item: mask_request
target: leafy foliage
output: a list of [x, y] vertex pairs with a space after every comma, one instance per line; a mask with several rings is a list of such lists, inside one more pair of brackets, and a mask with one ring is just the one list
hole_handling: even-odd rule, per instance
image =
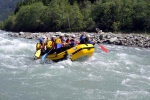
[[16, 20], [15, 27], [16, 25], [15, 29], [14, 27], [15, 31], [24, 31], [28, 30], [33, 31], [39, 31], [43, 30], [39, 28], [43, 25], [43, 22], [41, 21], [41, 17], [43, 13], [43, 12], [46, 8], [46, 6], [44, 6], [42, 2], [37, 2], [39, 3], [34, 3], [30, 5], [24, 6], [21, 7], [19, 11], [19, 12], [16, 13]]
[[149, 32], [150, 30], [150, 5], [149, 0], [25, 0], [22, 2], [18, 3], [14, 13], [8, 19], [4, 21], [4, 25], [1, 25], [4, 29], [14, 31], [33, 31], [31, 32], [40, 31], [95, 31], [96, 27], [101, 29], [105, 31], [132, 31]]

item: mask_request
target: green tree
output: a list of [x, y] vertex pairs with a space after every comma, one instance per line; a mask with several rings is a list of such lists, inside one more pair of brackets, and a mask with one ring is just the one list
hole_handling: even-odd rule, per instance
[[0, 29], [4, 29], [3, 28], [4, 23], [1, 21], [0, 22]]
[[114, 22], [112, 26], [113, 31], [115, 32], [119, 31], [120, 23], [118, 22]]
[[4, 28], [4, 29], [14, 31], [92, 31], [97, 27], [105, 31], [140, 31], [144, 32], [150, 31], [150, 5], [149, 0], [23, 0], [22, 2], [18, 3], [18, 4], [15, 11], [13, 15], [10, 16], [7, 20], [2, 23], [4, 24], [0, 26]]
[[42, 30], [41, 28], [43, 25], [43, 23], [40, 18], [43, 14], [43, 12], [46, 8], [46, 6], [44, 6], [42, 2], [37, 2], [39, 3], [34, 3], [30, 5], [24, 6], [20, 8], [19, 12], [16, 13], [16, 22], [15, 26], [16, 26], [15, 30], [18, 31], [38, 31]]
[[146, 31], [148, 28], [148, 26], [147, 26], [149, 22], [150, 16], [149, 18], [150, 13], [149, 15], [150, 11], [150, 10], [147, 9], [149, 8], [147, 8], [149, 4], [147, 4], [147, 3], [143, 1], [141, 1], [137, 2], [137, 3], [133, 5], [133, 10], [134, 8], [133, 13], [133, 18], [132, 16], [133, 24], [133, 30], [138, 31]]
[[93, 31], [95, 26], [95, 22], [94, 22], [91, 14], [93, 5], [92, 4], [90, 1], [84, 1], [84, 2], [80, 4], [81, 14], [82, 12], [83, 18], [83, 23], [84, 23], [83, 27], [85, 31]]
[[51, 31], [57, 31], [61, 29], [61, 26], [62, 22], [61, 24], [62, 13], [61, 15], [62, 11], [59, 6], [60, 6], [60, 2], [61, 4], [60, 0], [52, 0], [49, 5], [48, 7], [44, 12], [42, 18], [41, 16], [41, 20], [44, 22], [46, 28]]
[[3, 28], [8, 31], [12, 30], [13, 32], [14, 30], [16, 17], [15, 15], [10, 15], [12, 16], [9, 16], [7, 20], [4, 21], [4, 23]]

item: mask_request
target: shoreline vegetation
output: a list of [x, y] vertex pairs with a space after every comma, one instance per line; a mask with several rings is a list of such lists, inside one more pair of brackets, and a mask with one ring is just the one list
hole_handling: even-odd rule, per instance
[[[97, 43], [108, 44], [118, 45], [134, 47], [149, 48], [150, 48], [150, 36], [146, 34], [135, 34], [131, 33], [129, 34], [125, 34], [119, 33], [115, 34], [111, 32], [102, 32], [102, 30], [101, 30], [96, 33], [92, 32], [93, 33], [89, 33], [85, 32], [90, 35], [92, 40], [96, 40]], [[67, 35], [71, 35], [70, 36], [74, 34], [79, 41], [79, 38], [82, 33], [83, 32], [70, 32], [72, 33], [68, 32], [66, 33], [62, 32], [64, 33], [58, 32], [44, 32], [36, 33], [24, 32], [20, 32], [18, 33], [12, 33], [8, 34], [9, 36], [19, 38], [31, 39], [35, 39], [35, 40], [40, 38], [41, 37], [48, 37], [50, 39], [53, 35], [58, 36], [61, 34]]]
[[[93, 39], [94, 39], [99, 43], [103, 43], [119, 45], [130, 46], [149, 48], [150, 46], [150, 36], [145, 34], [150, 33], [150, 5], [149, 0], [24, 0], [18, 3], [15, 10], [12, 14], [8, 19], [0, 23], [0, 29], [7, 31], [16, 32], [20, 33], [15, 33], [9, 34], [10, 36], [31, 39], [36, 39], [43, 34], [44, 35], [59, 35], [58, 32], [69, 33], [76, 34], [77, 38], [79, 38], [79, 34], [84, 31], [89, 33]], [[97, 33], [91, 33], [95, 31], [96, 28]], [[139, 34], [129, 34], [131, 33], [141, 33]], [[128, 34], [121, 34], [123, 33], [130, 33]], [[113, 34], [117, 32], [119, 34]], [[103, 32], [99, 30], [105, 31]]]
[[95, 31], [95, 28], [98, 28], [106, 32], [126, 32], [124, 33], [130, 32], [134, 32], [149, 33], [150, 31], [150, 5], [149, 0], [22, 0], [24, 1], [18, 3], [15, 10], [12, 14], [12, 15], [8, 17], [8, 19], [2, 22], [0, 22], [0, 29], [7, 31], [18, 32], [22, 31], [25, 32], [52, 32], [50, 31], [57, 32], [59, 31], [64, 32], [73, 32], [86, 31], [91, 32]]

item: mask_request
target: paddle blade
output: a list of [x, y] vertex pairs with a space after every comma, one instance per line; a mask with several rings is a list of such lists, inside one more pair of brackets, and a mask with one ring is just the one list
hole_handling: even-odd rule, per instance
[[41, 51], [42, 50], [37, 50], [35, 54], [35, 57], [40, 57]]
[[41, 59], [42, 62], [44, 62], [48, 55], [48, 53], [47, 53], [43, 55]]
[[104, 52], [108, 53], [108, 51], [104, 46], [100, 45], [100, 47]]

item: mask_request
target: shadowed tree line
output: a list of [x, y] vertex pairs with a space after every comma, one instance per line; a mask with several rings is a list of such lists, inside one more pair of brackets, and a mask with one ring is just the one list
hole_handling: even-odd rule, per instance
[[105, 31], [115, 31], [136, 32], [150, 32], [150, 5], [149, 0], [23, 0], [23, 2], [18, 3], [16, 8], [14, 12], [8, 19], [1, 23], [0, 27], [5, 30], [10, 31], [26, 31], [30, 32], [47, 31], [95, 31], [95, 28], [99, 28]]
[[24, 1], [22, 0], [0, 0], [0, 21], [2, 21], [6, 19], [7, 19], [8, 15], [10, 15], [15, 9], [17, 3], [21, 1]]

